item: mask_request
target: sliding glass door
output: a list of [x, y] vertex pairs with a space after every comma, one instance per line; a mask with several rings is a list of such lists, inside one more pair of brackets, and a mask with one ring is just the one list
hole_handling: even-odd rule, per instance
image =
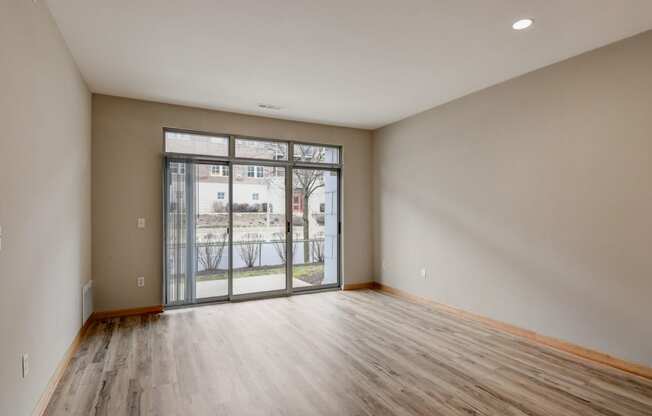
[[338, 253], [339, 249], [339, 176], [337, 171], [317, 169], [298, 168], [293, 170], [292, 178], [293, 182], [292, 208], [293, 218], [293, 259], [292, 274], [294, 288], [298, 290], [313, 289], [317, 287], [332, 286], [337, 286], [338, 282], [339, 268]]
[[225, 164], [192, 163], [185, 161], [168, 160], [166, 164], [166, 243], [165, 247], [166, 267], [166, 298], [168, 304], [185, 304], [199, 301], [227, 299], [229, 294], [230, 244], [229, 222], [230, 216], [229, 167]]
[[194, 299], [200, 301], [229, 297], [229, 282], [230, 252], [229, 248], [230, 234], [229, 220], [230, 216], [229, 165], [223, 164], [194, 163], [194, 193], [192, 227], [194, 235], [190, 236], [194, 243], [193, 253], [194, 275]]
[[233, 276], [233, 296], [267, 292], [285, 292], [287, 287], [287, 269], [286, 265], [287, 247], [285, 167], [252, 165], [234, 165], [233, 190], [234, 194], [233, 215], [233, 247], [234, 253]]
[[340, 286], [340, 238], [341, 230], [340, 207], [340, 183], [341, 149], [330, 146], [301, 144], [293, 142], [167, 130], [165, 134], [165, 186], [164, 303], [169, 306], [212, 301], [247, 299], [268, 296], [288, 295], [292, 293]]

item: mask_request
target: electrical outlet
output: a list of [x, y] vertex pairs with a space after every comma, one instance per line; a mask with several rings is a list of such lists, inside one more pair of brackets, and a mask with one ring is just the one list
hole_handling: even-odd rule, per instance
[[29, 367], [29, 355], [27, 354], [22, 354], [21, 359], [22, 367], [21, 365], [22, 371], [22, 378], [26, 378], [28, 376], [30, 368]]
[[145, 285], [145, 277], [139, 276], [141, 277], [137, 277], [137, 286], [140, 287], [144, 287]]
[[385, 271], [387, 268], [387, 263], [384, 259], [381, 264], [381, 270]]
[[421, 268], [420, 273], [421, 278], [427, 278], [427, 272], [426, 268]]
[[146, 226], [146, 222], [145, 218], [138, 218], [137, 221], [137, 227], [140, 229], [144, 229]]

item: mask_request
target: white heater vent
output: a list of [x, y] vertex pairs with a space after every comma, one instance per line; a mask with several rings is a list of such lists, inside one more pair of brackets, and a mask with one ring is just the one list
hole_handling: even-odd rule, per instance
[[93, 302], [92, 279], [83, 286], [82, 291], [82, 320], [83, 324], [85, 324], [93, 311]]

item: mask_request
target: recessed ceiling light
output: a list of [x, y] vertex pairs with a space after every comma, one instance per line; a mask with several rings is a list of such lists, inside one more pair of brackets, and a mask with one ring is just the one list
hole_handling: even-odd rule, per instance
[[526, 29], [531, 26], [534, 22], [534, 20], [529, 18], [526, 18], [518, 20], [517, 21], [513, 23], [512, 28], [515, 30], [522, 30]]
[[262, 109], [269, 110], [281, 110], [281, 107], [279, 106], [268, 104], [258, 104], [258, 107]]

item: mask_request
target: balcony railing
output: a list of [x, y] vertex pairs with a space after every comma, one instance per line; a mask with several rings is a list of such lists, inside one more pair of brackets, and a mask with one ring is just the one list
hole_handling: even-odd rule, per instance
[[[246, 241], [233, 241], [233, 269], [239, 269], [244, 268], [281, 265], [286, 263], [286, 240], [246, 240]], [[200, 273], [212, 270], [228, 270], [228, 242], [201, 242], [195, 244], [194, 251], [196, 272]], [[325, 245], [325, 238], [317, 238], [313, 239], [293, 239], [292, 250], [294, 254], [292, 263], [296, 265], [305, 264], [304, 257], [304, 243], [308, 243], [308, 263], [320, 263], [324, 261]], [[186, 247], [185, 243], [168, 244], [168, 252], [175, 250], [185, 251]], [[175, 269], [175, 264], [167, 264], [171, 271]], [[168, 261], [172, 261], [176, 256], [168, 255]]]

